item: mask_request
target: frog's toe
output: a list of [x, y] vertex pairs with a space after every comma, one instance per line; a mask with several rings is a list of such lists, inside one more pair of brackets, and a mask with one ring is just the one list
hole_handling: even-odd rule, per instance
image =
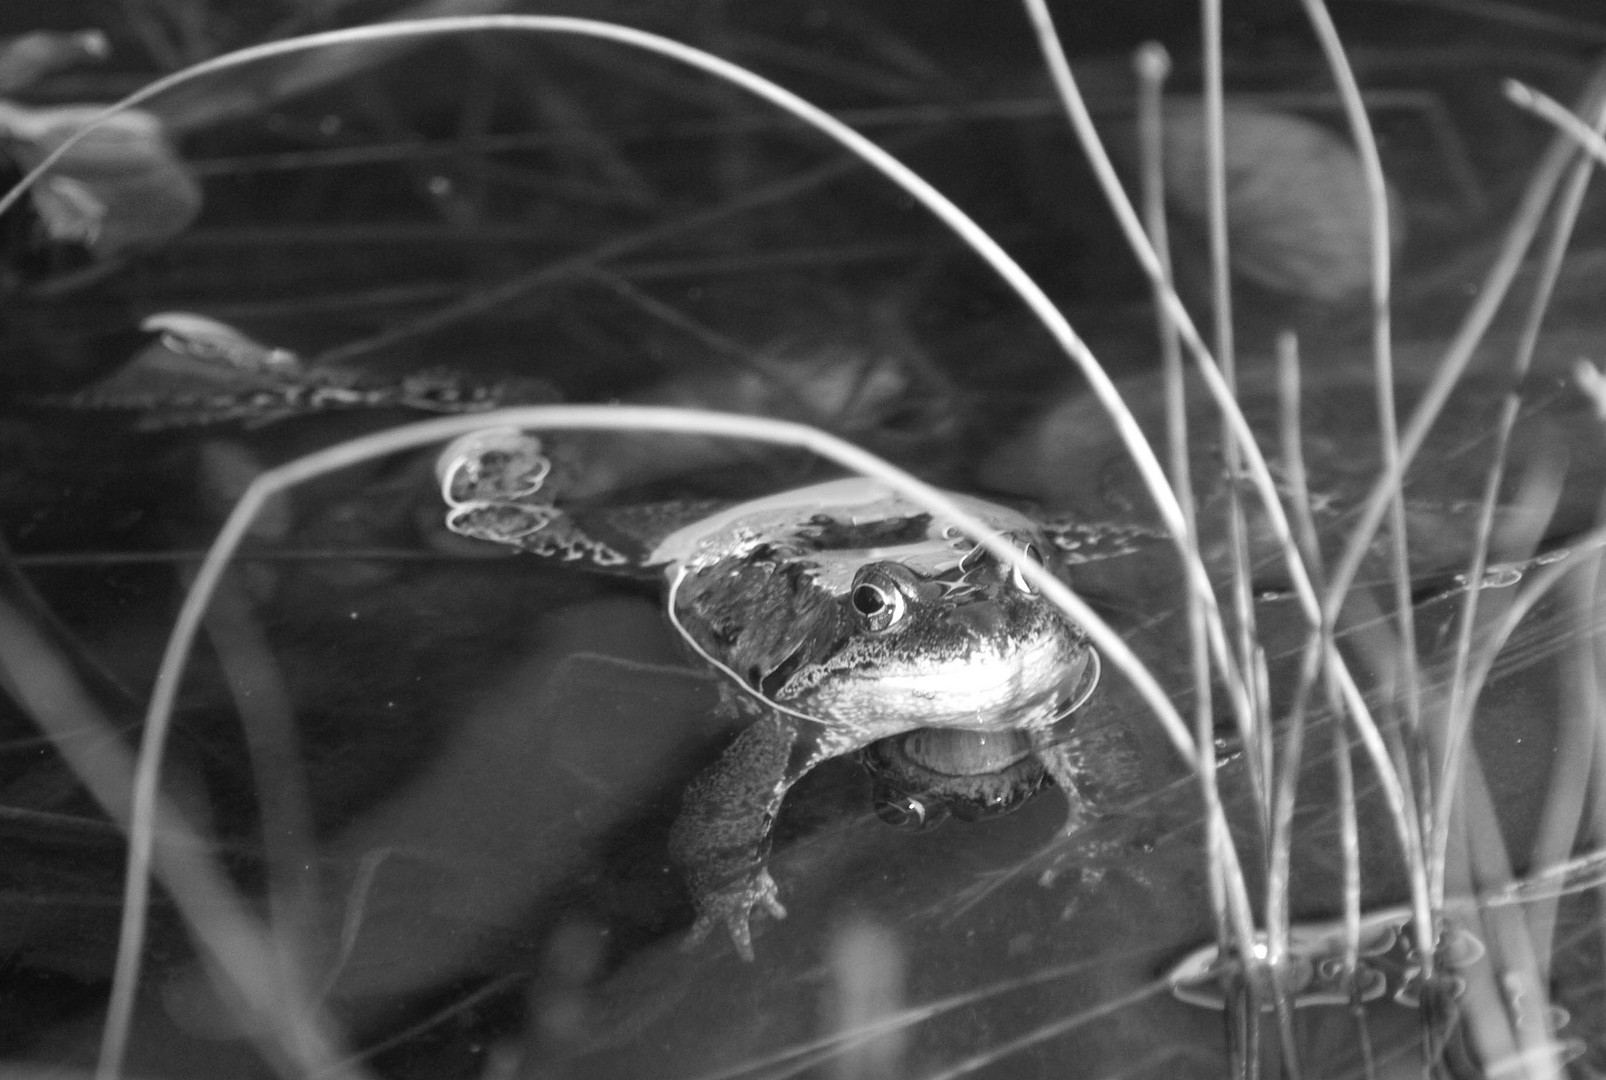
[[785, 919], [787, 912], [778, 899], [777, 886], [767, 870], [760, 870], [748, 880], [733, 883], [716, 892], [700, 898], [698, 915], [687, 942], [687, 948], [697, 945], [718, 924], [723, 923], [729, 932], [737, 952], [745, 960], [751, 962], [755, 958], [751, 940], [750, 920], [755, 910], [760, 909], [775, 919]]

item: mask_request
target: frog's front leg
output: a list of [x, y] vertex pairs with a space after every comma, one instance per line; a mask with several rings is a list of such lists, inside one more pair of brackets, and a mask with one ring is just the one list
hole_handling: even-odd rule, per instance
[[786, 792], [797, 775], [791, 766], [798, 733], [789, 720], [768, 712], [746, 725], [716, 763], [699, 775], [686, 791], [681, 812], [670, 833], [670, 855], [685, 875], [698, 912], [689, 943], [700, 941], [719, 922], [728, 928], [738, 953], [748, 962], [754, 958], [748, 921], [753, 911], [761, 907], [775, 918], [785, 918], [785, 910], [778, 900], [776, 886], [767, 869], [771, 830]]
[[1067, 802], [1066, 820], [1062, 829], [1063, 835], [1070, 836], [1080, 832], [1100, 816], [1095, 812], [1082, 788], [1081, 780], [1086, 774], [1087, 767], [1080, 752], [1049, 730], [1034, 734], [1034, 749], [1048, 774], [1063, 794]]
[[[1073, 862], [1094, 873], [1101, 862], [1122, 861], [1151, 849], [1152, 843], [1145, 827], [1109, 802], [1111, 791], [1130, 790], [1141, 763], [1124, 732], [1114, 728], [1088, 733], [1070, 741], [1051, 729], [1034, 734], [1034, 748], [1046, 771], [1067, 799], [1067, 813], [1061, 836], [1078, 838], [1060, 849], [1047, 876], [1051, 879], [1063, 865]], [[1119, 830], [1113, 838], [1105, 828], [1093, 833], [1094, 826], [1119, 822]]]

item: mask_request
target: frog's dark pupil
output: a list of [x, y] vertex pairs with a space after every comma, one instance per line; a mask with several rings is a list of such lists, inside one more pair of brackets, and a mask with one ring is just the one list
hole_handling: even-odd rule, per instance
[[859, 613], [868, 616], [876, 614], [886, 606], [886, 602], [881, 590], [871, 585], [860, 585], [854, 590], [852, 598], [853, 605]]

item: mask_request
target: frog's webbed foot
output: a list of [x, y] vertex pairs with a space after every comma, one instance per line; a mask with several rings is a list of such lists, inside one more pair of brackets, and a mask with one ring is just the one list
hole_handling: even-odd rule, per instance
[[700, 944], [718, 924], [723, 923], [730, 933], [736, 951], [743, 960], [751, 962], [755, 958], [751, 941], [750, 918], [760, 908], [774, 919], [785, 919], [787, 912], [779, 901], [776, 885], [768, 870], [762, 868], [745, 880], [735, 881], [699, 896], [697, 902], [698, 914], [682, 948], [689, 950]]
[[500, 544], [565, 561], [582, 561], [604, 569], [629, 566], [631, 559], [589, 535], [554, 503], [554, 484], [548, 482], [555, 467], [537, 435], [511, 428], [490, 428], [455, 439], [438, 457], [436, 469], [443, 501], [447, 506], [446, 527], [459, 535]]
[[758, 910], [780, 919], [786, 914], [778, 898], [776, 884], [766, 868], [771, 828], [785, 793], [796, 776], [790, 767], [797, 732], [783, 719], [772, 715], [756, 719], [743, 729], [719, 760], [695, 779], [686, 792], [681, 814], [670, 832], [670, 854], [685, 876], [698, 913], [688, 944], [700, 942], [715, 926], [722, 924], [729, 930], [738, 953], [746, 960], [753, 960], [749, 919]]

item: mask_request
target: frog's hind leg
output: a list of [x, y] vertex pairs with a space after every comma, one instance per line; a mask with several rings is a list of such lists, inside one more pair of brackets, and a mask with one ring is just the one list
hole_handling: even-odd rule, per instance
[[717, 762], [698, 776], [686, 790], [681, 813], [670, 832], [670, 854], [685, 876], [698, 912], [688, 944], [695, 944], [720, 922], [727, 927], [738, 952], [745, 960], [753, 960], [749, 921], [756, 908], [778, 919], [786, 916], [767, 866], [772, 827], [787, 790], [801, 773], [792, 766], [798, 737], [794, 725], [772, 713], [752, 721], [737, 736]]
[[1046, 772], [1066, 798], [1066, 818], [1061, 830], [1063, 836], [1068, 837], [1078, 834], [1095, 822], [1099, 816], [1090, 806], [1081, 784], [1081, 777], [1087, 775], [1087, 766], [1079, 749], [1051, 730], [1034, 734], [1034, 751], [1043, 764]]

